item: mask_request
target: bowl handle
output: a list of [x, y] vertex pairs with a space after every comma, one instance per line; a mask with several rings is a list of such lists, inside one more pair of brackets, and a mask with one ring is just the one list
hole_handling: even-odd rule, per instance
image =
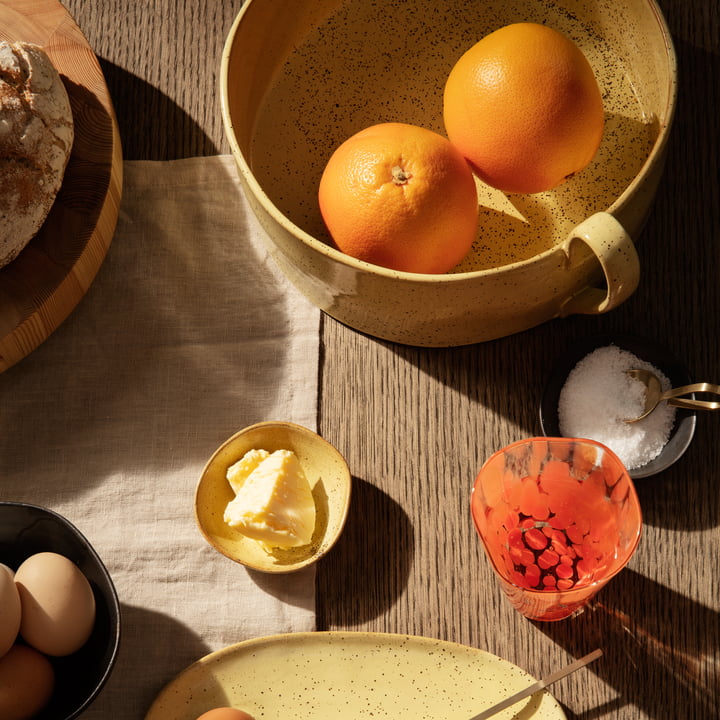
[[562, 303], [559, 314], [562, 318], [572, 314], [598, 314], [606, 312], [618, 306], [632, 294], [638, 286], [640, 274], [640, 263], [633, 241], [620, 223], [609, 212], [597, 212], [575, 227], [561, 246], [565, 256], [566, 268], [578, 266], [587, 256], [587, 252], [579, 252], [584, 248], [589, 248], [599, 262], [605, 277], [606, 289], [586, 287]]

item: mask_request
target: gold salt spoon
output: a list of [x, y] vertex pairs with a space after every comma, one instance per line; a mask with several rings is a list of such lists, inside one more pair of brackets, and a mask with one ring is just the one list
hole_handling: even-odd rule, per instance
[[671, 389], [663, 392], [660, 381], [652, 372], [642, 369], [631, 369], [624, 371], [627, 375], [640, 381], [645, 385], [645, 397], [643, 413], [637, 417], [625, 419], [625, 423], [634, 423], [648, 416], [663, 400], [669, 405], [682, 408], [700, 410], [715, 410], [720, 409], [720, 402], [699, 400], [682, 396], [694, 393], [710, 393], [720, 396], [720, 385], [703, 382], [691, 384]]

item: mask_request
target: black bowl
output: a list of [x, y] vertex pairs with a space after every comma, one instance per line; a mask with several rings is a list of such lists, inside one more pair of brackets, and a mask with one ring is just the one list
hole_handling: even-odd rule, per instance
[[[598, 348], [612, 345], [632, 353], [642, 360], [650, 363], [664, 374], [670, 380], [672, 388], [693, 383], [686, 366], [666, 349], [646, 339], [625, 335], [618, 336], [597, 336], [580, 341], [572, 347], [557, 360], [554, 370], [545, 387], [540, 407], [540, 421], [544, 435], [550, 437], [560, 437], [558, 406], [561, 391], [569, 374], [581, 359]], [[637, 479], [651, 476], [660, 473], [678, 460], [688, 448], [694, 435], [696, 423], [696, 415], [695, 411], [678, 408], [669, 440], [658, 456], [643, 466], [628, 471], [632, 478]]]
[[80, 650], [66, 657], [48, 658], [54, 667], [56, 678], [55, 690], [48, 706], [37, 716], [35, 720], [71, 720], [87, 709], [107, 681], [116, 660], [120, 638], [120, 608], [115, 588], [108, 572], [88, 540], [67, 520], [53, 511], [29, 504], [12, 502], [0, 502], [0, 562], [15, 570], [27, 558], [35, 553], [49, 551], [64, 555], [76, 564], [88, 580], [94, 593], [96, 604], [96, 621], [90, 638]]

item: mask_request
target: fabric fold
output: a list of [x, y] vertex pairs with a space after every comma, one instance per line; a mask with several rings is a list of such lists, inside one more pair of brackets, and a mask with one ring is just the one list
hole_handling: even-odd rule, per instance
[[320, 313], [289, 284], [266, 252], [260, 227], [245, 200], [230, 155], [163, 162], [125, 162], [123, 196], [116, 233], [107, 256], [85, 298], [59, 329], [29, 356], [0, 376], [0, 499], [28, 502], [52, 509], [68, 518], [92, 543], [113, 577], [122, 605], [122, 646], [112, 678], [82, 719], [141, 720], [156, 694], [181, 670], [209, 652], [248, 638], [315, 629], [314, 569], [261, 578], [209, 548], [195, 525], [193, 499], [200, 472], [214, 450], [238, 429], [263, 420], [288, 420], [316, 430]]

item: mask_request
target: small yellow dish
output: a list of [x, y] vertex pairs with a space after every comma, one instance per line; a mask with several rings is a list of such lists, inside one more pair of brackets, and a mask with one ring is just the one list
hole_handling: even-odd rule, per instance
[[[351, 493], [351, 476], [347, 463], [337, 449], [313, 431], [294, 423], [269, 421], [255, 424], [240, 431], [224, 442], [211, 457], [202, 472], [195, 494], [195, 516], [200, 530], [208, 543], [225, 556], [252, 569], [269, 573], [285, 573], [295, 571], [313, 563], [328, 552], [341, 534], [347, 517]], [[269, 452], [284, 449], [295, 453], [311, 486], [316, 508], [316, 525], [310, 544], [301, 547], [268, 549], [256, 541], [245, 536], [225, 523], [224, 512], [227, 505], [235, 496], [226, 476], [227, 469], [251, 449], [263, 449]]]

